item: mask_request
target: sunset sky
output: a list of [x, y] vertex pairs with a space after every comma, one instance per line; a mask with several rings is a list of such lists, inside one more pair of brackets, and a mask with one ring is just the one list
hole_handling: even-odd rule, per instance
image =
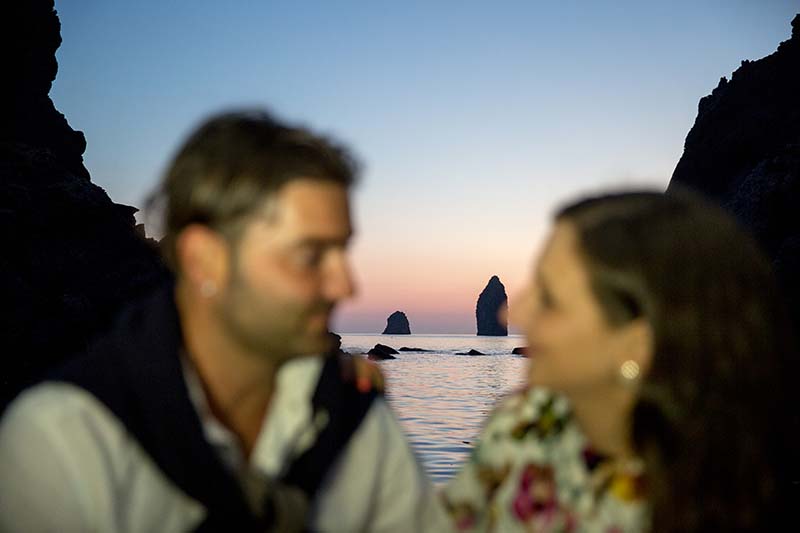
[[800, 8], [797, 0], [642, 1], [392, 2], [56, 1], [64, 40], [58, 52], [59, 72], [50, 95], [58, 108], [88, 139], [85, 161], [93, 179], [118, 203], [141, 206], [182, 137], [207, 113], [231, 107], [262, 106], [284, 119], [330, 134], [351, 147], [365, 169], [353, 199], [357, 234], [351, 253], [360, 294], [339, 309], [333, 329], [343, 333], [380, 333], [390, 312], [401, 309], [408, 315], [413, 333], [475, 333], [475, 298], [495, 273], [513, 297], [523, 287], [555, 206], [578, 193], [631, 185], [664, 188], [682, 152], [683, 141], [694, 120], [698, 101], [746, 59], [757, 59], [774, 51], [791, 33], [790, 21]]

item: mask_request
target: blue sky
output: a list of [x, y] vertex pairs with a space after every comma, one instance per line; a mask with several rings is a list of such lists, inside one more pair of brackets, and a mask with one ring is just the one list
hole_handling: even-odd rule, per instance
[[560, 2], [186, 2], [56, 1], [64, 41], [58, 52], [59, 72], [50, 95], [74, 128], [85, 131], [88, 143], [85, 160], [93, 179], [117, 202], [140, 206], [183, 136], [207, 113], [229, 107], [264, 106], [284, 118], [330, 134], [351, 146], [364, 166], [363, 181], [355, 193], [358, 233], [352, 252], [361, 292], [337, 314], [336, 329], [344, 332], [380, 332], [392, 310], [405, 310], [416, 333], [474, 333], [474, 300], [491, 275], [498, 274], [512, 295], [523, 287], [554, 206], [581, 191], [635, 185], [665, 188], [696, 114], [697, 102], [745, 60], [769, 55], [791, 33], [790, 20], [800, 9], [800, 2], [783, 0]]

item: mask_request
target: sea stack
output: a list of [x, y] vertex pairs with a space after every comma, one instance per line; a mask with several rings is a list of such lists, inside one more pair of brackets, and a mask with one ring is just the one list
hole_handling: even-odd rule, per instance
[[[29, 0], [4, 9], [3, 27], [9, 30], [0, 51], [5, 81], [0, 88], [0, 198], [0, 246], [3, 251], [2, 291], [6, 312], [1, 339], [4, 355], [0, 369], [0, 409], [26, 383], [70, 354], [84, 349], [91, 336], [106, 325], [124, 303], [131, 302], [167, 276], [153, 242], [146, 241], [134, 218], [136, 208], [114, 203], [103, 189], [92, 183], [82, 158], [87, 143], [82, 133], [71, 128], [66, 119], [55, 107], [49, 95], [58, 67], [55, 53], [61, 43], [60, 25], [52, 0]], [[109, 114], [109, 123], [117, 118]]]
[[[505, 316], [508, 305], [508, 300], [505, 288], [498, 276], [494, 275], [490, 279], [488, 283], [479, 296], [476, 307], [477, 335], [490, 336], [508, 336], [508, 331]], [[501, 322], [499, 314], [503, 310], [503, 318]]]
[[800, 236], [800, 219], [797, 214], [797, 204], [800, 197], [800, 14], [792, 22], [792, 37], [778, 46], [777, 51], [759, 60], [743, 62], [729, 79], [722, 78], [716, 88], [699, 102], [697, 117], [685, 140], [684, 152], [673, 173], [668, 190], [687, 187], [701, 192], [709, 199], [729, 210], [756, 238], [773, 261], [773, 265], [782, 285], [782, 292], [792, 312], [796, 327], [800, 327]]
[[409, 322], [404, 312], [396, 311], [387, 318], [387, 324], [383, 334], [394, 335], [406, 335], [411, 334]]

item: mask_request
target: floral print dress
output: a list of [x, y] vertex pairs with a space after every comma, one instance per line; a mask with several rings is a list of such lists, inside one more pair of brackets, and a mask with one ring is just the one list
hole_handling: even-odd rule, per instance
[[643, 496], [644, 483], [642, 465], [633, 461], [621, 467], [593, 452], [572, 417], [567, 400], [544, 389], [528, 389], [510, 397], [497, 408], [490, 418], [469, 460], [458, 475], [445, 488], [442, 494], [443, 503], [457, 531], [628, 533], [646, 531], [648, 522], [647, 506]]

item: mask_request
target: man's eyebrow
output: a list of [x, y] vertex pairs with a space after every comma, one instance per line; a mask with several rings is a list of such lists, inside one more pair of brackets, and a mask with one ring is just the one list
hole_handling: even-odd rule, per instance
[[299, 240], [296, 244], [297, 247], [312, 246], [318, 246], [322, 247], [327, 246], [345, 245], [353, 238], [354, 233], [352, 231], [341, 237], [306, 237]]

